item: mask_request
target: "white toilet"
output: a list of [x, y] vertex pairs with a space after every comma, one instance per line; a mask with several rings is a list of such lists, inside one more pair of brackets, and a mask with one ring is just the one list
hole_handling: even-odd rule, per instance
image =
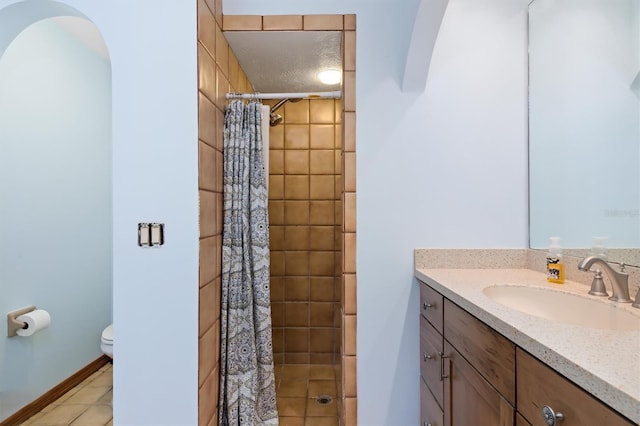
[[105, 354], [112, 358], [113, 358], [113, 323], [104, 329], [101, 336], [101, 351]]

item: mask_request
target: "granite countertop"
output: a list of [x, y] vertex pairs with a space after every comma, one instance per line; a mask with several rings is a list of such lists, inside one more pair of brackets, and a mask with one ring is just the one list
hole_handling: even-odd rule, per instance
[[[415, 275], [418, 279], [425, 282], [445, 296], [575, 383], [630, 419], [640, 424], [640, 331], [614, 331], [589, 328], [552, 321], [519, 312], [489, 299], [482, 291], [487, 286], [506, 284], [542, 287], [558, 291], [573, 293], [595, 299], [602, 303], [614, 303], [606, 299], [587, 295], [588, 286], [568, 280], [563, 285], [548, 283], [543, 273], [527, 269], [428, 269], [416, 268]], [[640, 322], [640, 310], [633, 308], [628, 304], [619, 304], [618, 308], [626, 310], [637, 316]]]

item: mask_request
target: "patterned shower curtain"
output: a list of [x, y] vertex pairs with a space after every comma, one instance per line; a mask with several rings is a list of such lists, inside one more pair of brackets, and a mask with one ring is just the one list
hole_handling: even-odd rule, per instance
[[270, 308], [270, 262], [266, 178], [264, 167], [261, 127], [261, 104], [253, 101], [246, 105], [237, 99], [227, 107], [224, 128], [224, 221], [222, 251], [221, 348], [220, 408], [219, 425], [278, 425], [276, 401]]

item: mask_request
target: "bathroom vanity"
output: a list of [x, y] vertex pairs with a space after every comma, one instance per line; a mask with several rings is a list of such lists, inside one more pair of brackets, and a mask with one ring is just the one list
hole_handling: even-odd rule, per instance
[[[543, 426], [557, 424], [564, 426], [635, 425], [640, 422], [640, 318], [626, 306], [619, 307], [632, 315], [626, 332], [582, 327], [525, 314], [509, 308], [487, 297], [486, 288], [498, 285], [547, 286], [543, 273], [524, 269], [416, 269], [420, 290], [421, 425]], [[560, 290], [579, 294], [585, 287], [580, 284], [567, 282]]]

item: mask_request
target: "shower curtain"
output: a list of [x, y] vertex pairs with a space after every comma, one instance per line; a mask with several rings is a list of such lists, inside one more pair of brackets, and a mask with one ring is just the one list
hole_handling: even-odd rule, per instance
[[242, 101], [235, 100], [226, 109], [224, 129], [224, 221], [222, 249], [221, 349], [221, 368], [219, 402], [220, 410], [219, 425], [278, 425], [274, 371], [270, 308], [270, 261], [267, 204], [266, 173], [264, 167], [261, 124], [261, 104], [255, 101], [245, 105]]

